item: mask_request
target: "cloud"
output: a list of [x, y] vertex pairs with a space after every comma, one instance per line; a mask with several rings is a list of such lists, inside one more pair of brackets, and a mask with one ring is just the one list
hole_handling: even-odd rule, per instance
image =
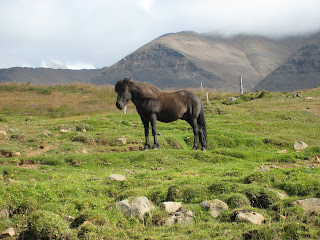
[[282, 36], [290, 34], [302, 34], [320, 30], [320, 1], [316, 0], [240, 0], [116, 0], [45, 0], [13, 0], [11, 1], [0, 1], [0, 31], [1, 35], [0, 44], [0, 68], [15, 66], [41, 66], [41, 59], [56, 59], [64, 65], [77, 66], [69, 63], [83, 63], [88, 66], [100, 67], [112, 65], [128, 54], [157, 37], [166, 33], [190, 30], [198, 32], [218, 32], [224, 34], [246, 33], [273, 36]]

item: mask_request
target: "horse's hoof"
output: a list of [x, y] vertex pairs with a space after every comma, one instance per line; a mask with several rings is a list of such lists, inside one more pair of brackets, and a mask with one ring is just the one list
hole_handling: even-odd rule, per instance
[[151, 146], [147, 145], [145, 147], [144, 145], [143, 151], [148, 150], [151, 148], [149, 147]]
[[198, 148], [194, 147], [190, 150], [198, 150], [196, 149]]
[[206, 149], [204, 148], [200, 149], [205, 152], [206, 152]]
[[158, 150], [158, 146], [156, 145], [155, 145], [151, 148], [154, 150]]

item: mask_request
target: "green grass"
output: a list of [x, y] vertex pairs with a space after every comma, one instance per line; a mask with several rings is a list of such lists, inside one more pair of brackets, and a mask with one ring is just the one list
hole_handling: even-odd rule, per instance
[[[289, 204], [299, 198], [320, 197], [319, 168], [320, 164], [315, 162], [315, 158], [320, 156], [319, 136], [320, 88], [300, 92], [304, 96], [312, 96], [318, 100], [306, 101], [301, 98], [292, 98], [292, 93], [246, 93], [237, 104], [227, 105], [223, 102], [233, 94], [210, 93], [210, 103], [205, 103], [205, 113], [207, 124], [209, 146], [207, 152], [191, 151], [193, 136], [190, 126], [185, 121], [178, 121], [168, 124], [158, 122], [160, 149], [155, 151], [140, 151], [144, 141], [143, 125], [132, 104], [128, 105], [128, 113], [124, 114], [114, 107], [116, 96], [112, 88], [86, 85], [36, 86], [1, 84], [0, 91], [0, 127], [0, 131], [6, 131], [7, 135], [0, 135], [0, 209], [8, 209], [10, 217], [0, 220], [0, 231], [13, 226], [17, 234], [29, 239], [226, 239], [318, 239], [320, 214], [308, 215], [300, 207], [293, 207]], [[195, 214], [193, 224], [168, 227], [156, 225], [166, 214], [159, 209], [160, 203], [167, 200], [180, 201]], [[152, 212], [152, 217], [143, 223], [135, 218], [126, 218], [115, 208], [117, 201], [146, 195], [157, 207]], [[260, 226], [244, 223], [233, 223], [233, 213], [241, 209], [258, 211], [266, 217], [266, 223]], [[199, 206], [200, 201], [221, 199], [229, 205], [229, 210], [215, 219]], [[310, 147], [298, 153], [292, 149], [295, 140], [305, 141]], [[106, 177], [113, 173], [126, 175], [126, 182], [110, 182]], [[280, 199], [275, 191], [288, 194], [288, 199]], [[120, 137], [127, 137], [127, 143], [123, 145], [116, 140]], [[71, 215], [76, 220], [69, 223], [62, 218]], [[198, 92], [204, 103], [205, 93]], [[286, 149], [287, 153], [276, 153]], [[44, 104], [44, 97], [50, 104]]]

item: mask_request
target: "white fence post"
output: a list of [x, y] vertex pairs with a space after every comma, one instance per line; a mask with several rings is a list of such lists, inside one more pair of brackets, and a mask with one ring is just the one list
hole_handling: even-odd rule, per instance
[[243, 92], [243, 85], [242, 76], [240, 76], [240, 93], [242, 96]]

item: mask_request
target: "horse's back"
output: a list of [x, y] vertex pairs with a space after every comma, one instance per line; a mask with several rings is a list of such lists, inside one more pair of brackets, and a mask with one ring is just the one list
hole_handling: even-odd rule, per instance
[[160, 110], [157, 115], [158, 120], [165, 122], [169, 122], [174, 121], [178, 119], [185, 119], [194, 113], [198, 115], [200, 111], [201, 103], [200, 99], [192, 92], [187, 90], [180, 90], [175, 92], [162, 92], [159, 97], [160, 103]]

